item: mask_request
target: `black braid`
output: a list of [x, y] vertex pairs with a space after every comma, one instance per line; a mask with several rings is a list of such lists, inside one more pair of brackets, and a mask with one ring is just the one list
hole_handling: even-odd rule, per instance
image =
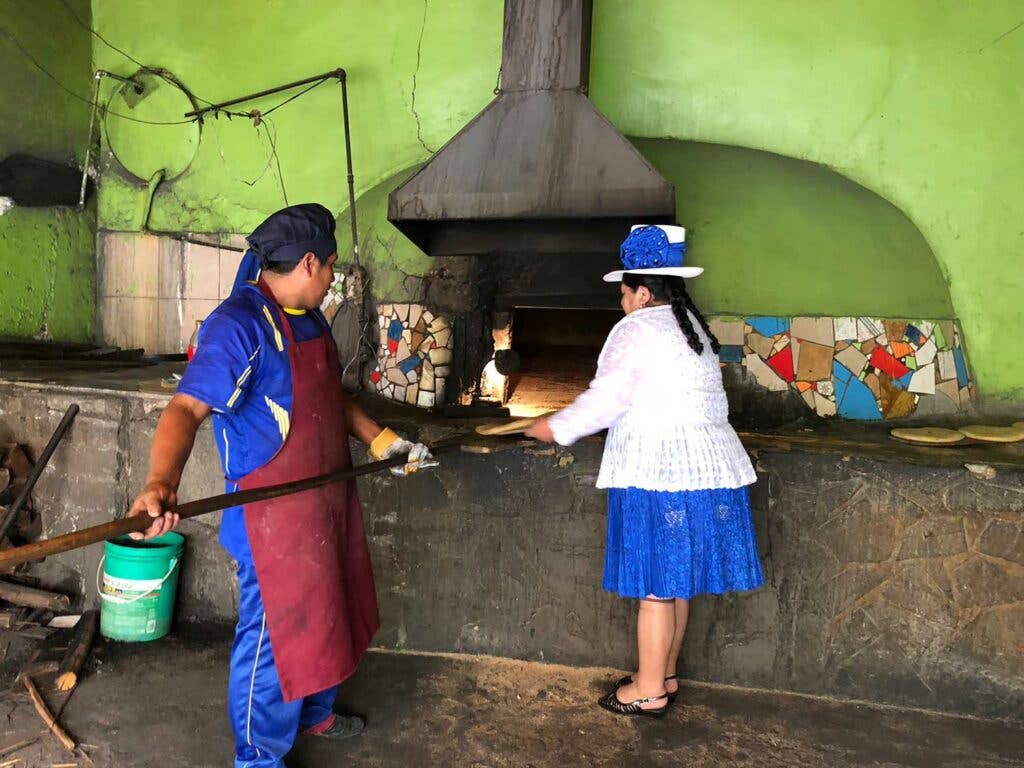
[[[698, 320], [710, 343], [711, 349], [716, 355], [719, 353], [721, 345], [717, 338], [712, 332], [705, 318], [691, 298], [683, 286], [682, 291], [685, 300], [686, 306], [689, 310]], [[679, 278], [680, 286], [684, 282]]]
[[703, 345], [690, 320], [687, 309], [690, 302], [681, 278], [669, 278], [664, 281], [668, 290], [673, 313], [692, 350], [699, 355], [703, 352]]
[[720, 343], [710, 329], [706, 320], [687, 293], [683, 278], [671, 276], [648, 276], [626, 273], [623, 277], [623, 282], [630, 288], [634, 290], [641, 286], [647, 287], [656, 301], [669, 301], [676, 319], [691, 349], [698, 354], [702, 354], [704, 346], [693, 326], [687, 310], [696, 317], [708, 339], [712, 350], [718, 355]]

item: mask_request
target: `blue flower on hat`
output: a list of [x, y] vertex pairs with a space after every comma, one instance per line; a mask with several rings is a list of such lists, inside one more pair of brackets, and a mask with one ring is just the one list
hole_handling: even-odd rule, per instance
[[634, 270], [682, 266], [685, 243], [670, 244], [667, 234], [658, 226], [645, 226], [632, 230], [620, 247], [620, 258], [626, 270]]

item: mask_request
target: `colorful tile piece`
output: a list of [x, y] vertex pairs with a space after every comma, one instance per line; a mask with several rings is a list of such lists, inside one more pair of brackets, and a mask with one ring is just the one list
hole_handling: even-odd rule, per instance
[[875, 337], [882, 333], [884, 329], [876, 319], [865, 317], [860, 317], [857, 321], [857, 341], [866, 341]]
[[752, 354], [746, 356], [746, 365], [748, 372], [752, 374], [760, 385], [765, 387], [771, 391], [786, 391], [789, 384], [785, 381], [757, 355]]
[[908, 391], [918, 394], [935, 395], [935, 367], [933, 363], [920, 368], [913, 373], [907, 387]]
[[800, 342], [797, 363], [797, 379], [808, 381], [817, 381], [827, 378], [830, 374], [834, 350], [833, 346], [827, 346], [807, 341]]
[[894, 357], [882, 347], [876, 346], [872, 351], [870, 358], [870, 364], [875, 368], [884, 372], [895, 379], [903, 376], [910, 371], [906, 366]]
[[905, 418], [914, 412], [917, 401], [915, 395], [905, 390], [901, 390], [884, 414], [887, 420]]
[[931, 363], [934, 361], [938, 351], [935, 342], [928, 338], [918, 349], [915, 355], [918, 366], [923, 366]]
[[450, 372], [447, 364], [443, 369], [435, 368], [427, 356], [430, 352], [441, 361], [451, 362], [451, 329], [446, 318], [436, 315], [421, 305], [411, 304], [386, 304], [378, 306], [378, 323], [380, 338], [377, 366], [370, 374], [370, 381], [383, 397], [410, 404], [444, 402], [444, 377]]
[[789, 382], [794, 380], [793, 358], [791, 346], [787, 346], [767, 360], [768, 365], [772, 367], [785, 381]]
[[861, 352], [866, 355], [871, 355], [876, 346], [876, 343], [874, 339], [869, 339], [864, 341], [861, 345]]
[[716, 319], [709, 321], [709, 328], [723, 347], [728, 346], [738, 346], [742, 347], [744, 343], [744, 329], [745, 323], [741, 320]]
[[835, 362], [834, 367], [835, 391], [835, 398], [838, 414], [846, 418], [865, 420], [880, 420], [882, 416], [874, 395], [868, 387], [840, 364]]
[[914, 351], [910, 344], [902, 341], [892, 341], [889, 346], [889, 350], [893, 357], [901, 360], [906, 357], [912, 354]]
[[952, 351], [947, 350], [938, 352], [939, 375], [942, 381], [953, 379], [957, 378], [957, 373], [955, 361]]
[[947, 348], [947, 343], [941, 323], [937, 323], [934, 327], [932, 337], [932, 339], [939, 350]]
[[797, 317], [792, 320], [790, 331], [791, 337], [804, 341], [808, 341], [825, 346], [834, 346], [835, 339], [833, 318], [828, 317]]
[[796, 389], [801, 393], [805, 392], [813, 388], [814, 386], [811, 382], [801, 381], [796, 381], [795, 384]]
[[834, 357], [845, 367], [858, 376], [868, 364], [868, 358], [859, 350], [852, 346], [838, 352]]
[[939, 348], [952, 348], [956, 340], [956, 333], [953, 322], [948, 320], [941, 320], [936, 326], [935, 332], [938, 336], [940, 329], [945, 342]]
[[960, 397], [960, 389], [954, 379], [949, 381], [944, 381], [936, 385], [937, 393], [944, 395], [958, 408], [961, 406]]
[[813, 389], [809, 389], [801, 394], [804, 401], [808, 406], [811, 410], [816, 410], [815, 397], [816, 394]]
[[905, 334], [906, 339], [913, 345], [916, 347], [920, 346], [924, 338], [920, 330], [914, 324], [909, 324], [906, 329]]
[[969, 379], [962, 349], [958, 347], [953, 350], [953, 355], [957, 379], [961, 388], [967, 386], [970, 380]]
[[747, 319], [746, 323], [763, 336], [773, 336], [787, 332], [790, 326], [790, 322], [788, 318], [774, 317], [753, 317]]
[[760, 357], [765, 359], [771, 356], [774, 343], [774, 338], [764, 336], [754, 331], [747, 334], [746, 342], [746, 346]]
[[814, 408], [818, 416], [825, 418], [832, 417], [837, 414], [837, 404], [835, 400], [828, 398], [817, 392], [813, 394], [814, 404]]
[[416, 370], [422, 365], [423, 359], [416, 355], [412, 355], [399, 363], [398, 366], [401, 371], [407, 375]]
[[818, 381], [816, 387], [816, 391], [820, 394], [826, 397], [834, 397], [835, 389], [833, 382], [829, 379]]
[[898, 320], [882, 320], [882, 324], [885, 330], [887, 341], [891, 343], [902, 340], [905, 334], [908, 325], [906, 321]]
[[839, 317], [834, 319], [834, 339], [837, 341], [851, 341], [857, 339], [857, 322], [855, 317]]
[[909, 371], [906, 374], [898, 379], [894, 380], [895, 384], [902, 389], [908, 388], [913, 376], [913, 371]]
[[742, 362], [743, 358], [743, 345], [721, 345], [719, 353], [719, 358], [721, 362]]

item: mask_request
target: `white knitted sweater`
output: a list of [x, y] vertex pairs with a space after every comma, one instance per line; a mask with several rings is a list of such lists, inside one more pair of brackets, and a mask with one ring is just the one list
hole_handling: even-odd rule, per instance
[[740, 440], [728, 422], [728, 407], [718, 359], [692, 312], [689, 317], [705, 348], [699, 356], [689, 346], [669, 305], [636, 310], [622, 319], [610, 332], [598, 360], [598, 370], [588, 389], [566, 408], [551, 417], [550, 424], [557, 442], [566, 446], [583, 437], [609, 428], [597, 488], [637, 488], [664, 491], [743, 487], [756, 481], [755, 472]]

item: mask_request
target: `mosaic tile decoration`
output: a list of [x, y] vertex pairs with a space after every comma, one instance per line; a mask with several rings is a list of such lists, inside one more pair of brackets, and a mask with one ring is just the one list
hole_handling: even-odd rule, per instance
[[759, 384], [772, 391], [798, 390], [808, 407], [820, 416], [864, 420], [876, 420], [956, 413], [970, 408], [974, 393], [961, 343], [961, 334], [955, 320], [915, 321], [861, 317], [759, 317], [733, 318], [719, 317], [709, 323], [722, 345], [719, 356], [722, 364], [743, 364]]
[[387, 398], [426, 408], [443, 404], [446, 379], [449, 375], [452, 358], [452, 331], [448, 320], [419, 304], [384, 304], [378, 306], [378, 322], [380, 338], [376, 367], [369, 376], [378, 393]]

